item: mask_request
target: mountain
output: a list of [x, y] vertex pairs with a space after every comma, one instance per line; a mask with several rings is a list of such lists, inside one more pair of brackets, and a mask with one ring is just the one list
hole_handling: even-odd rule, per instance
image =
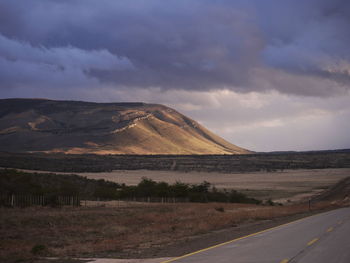
[[234, 145], [214, 134], [195, 121], [166, 106], [156, 104], [136, 103], [97, 103], [77, 101], [58, 101], [42, 99], [2, 99], [0, 103], [0, 151], [17, 152], [58, 152], [79, 154], [83, 153], [106, 154], [246, 154], [250, 151]]

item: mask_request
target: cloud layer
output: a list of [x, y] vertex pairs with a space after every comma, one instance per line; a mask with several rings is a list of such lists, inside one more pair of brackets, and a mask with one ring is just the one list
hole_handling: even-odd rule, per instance
[[348, 32], [350, 12], [350, 3], [345, 0], [317, 0], [303, 1], [253, 0], [249, 1], [171, 0], [114, 1], [110, 0], [62, 1], [21, 1], [17, 0], [9, 1], [1, 0], [0, 5], [0, 71], [6, 82], [1, 84], [1, 88], [22, 85], [13, 79], [9, 70], [23, 72], [26, 85], [47, 84], [45, 78], [52, 79], [49, 73], [53, 71], [55, 66], [64, 70], [64, 80], [74, 86], [85, 85], [89, 82], [118, 87], [146, 88], [157, 87], [164, 89], [204, 90], [229, 89], [241, 92], [275, 90], [285, 93], [315, 96], [329, 96], [343, 93], [349, 90], [350, 70], [350, 36]]
[[0, 0], [0, 97], [44, 97], [56, 99], [74, 99], [98, 101], [141, 101], [167, 104], [194, 118], [234, 143], [255, 150], [300, 150], [350, 147], [349, 125], [350, 113], [350, 29], [350, 2], [346, 0], [310, 0], [306, 1], [282, 0], [136, 0], [125, 1], [103, 0], [52, 0], [40, 1]]

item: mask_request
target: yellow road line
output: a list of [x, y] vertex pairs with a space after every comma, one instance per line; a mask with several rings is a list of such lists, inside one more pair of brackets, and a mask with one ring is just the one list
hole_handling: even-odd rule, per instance
[[283, 260], [279, 262], [281, 263], [288, 263], [290, 261], [287, 259], [283, 259]]
[[319, 240], [319, 238], [316, 238], [307, 243], [308, 246], [310, 246]]
[[329, 232], [333, 231], [334, 228], [333, 227], [329, 227], [327, 230], [327, 232]]
[[190, 253], [186, 254], [182, 256], [176, 257], [172, 259], [160, 262], [161, 263], [167, 263], [176, 261], [205, 251], [209, 250], [226, 245], [249, 237], [255, 236], [259, 234], [264, 233], [271, 230], [276, 229], [280, 227], [286, 226], [299, 221], [305, 220], [305, 219], [320, 215], [321, 214], [315, 214], [317, 215], [313, 215], [306, 217], [287, 223], [274, 227], [267, 229], [251, 234], [238, 238], [222, 243], [206, 248]]

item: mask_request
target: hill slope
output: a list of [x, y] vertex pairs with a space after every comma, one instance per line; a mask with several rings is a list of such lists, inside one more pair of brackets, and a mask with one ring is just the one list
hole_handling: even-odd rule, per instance
[[96, 103], [76, 101], [58, 101], [39, 99], [5, 99], [0, 101], [0, 150], [12, 152], [54, 152], [77, 153], [116, 154], [245, 154], [249, 151], [236, 146], [215, 135], [193, 120], [166, 106], [154, 104], [136, 103]]

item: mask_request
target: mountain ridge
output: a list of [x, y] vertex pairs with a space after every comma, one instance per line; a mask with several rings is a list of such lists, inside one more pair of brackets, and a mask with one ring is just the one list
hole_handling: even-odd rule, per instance
[[0, 151], [19, 152], [58, 152], [78, 154], [86, 153], [101, 154], [247, 154], [251, 152], [228, 142], [210, 131], [200, 124], [171, 108], [160, 104], [149, 104], [141, 102], [129, 102], [105, 103], [40, 99], [24, 99], [15, 98], [0, 100]]

